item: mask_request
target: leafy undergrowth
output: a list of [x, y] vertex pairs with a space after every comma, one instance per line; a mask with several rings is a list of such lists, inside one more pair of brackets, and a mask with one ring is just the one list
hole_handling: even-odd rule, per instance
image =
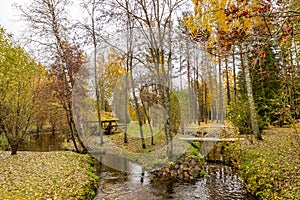
[[288, 128], [272, 128], [265, 131], [263, 135], [263, 141], [254, 141], [254, 144], [248, 144], [242, 145], [241, 158], [239, 164], [241, 176], [245, 181], [249, 190], [261, 199], [300, 199], [300, 154], [298, 136], [294, 129]]
[[96, 182], [95, 177], [92, 172], [91, 159], [89, 155], [83, 155], [70, 152], [18, 152], [18, 155], [11, 156], [9, 152], [2, 152], [0, 155], [0, 199], [18, 199], [22, 200], [39, 199], [92, 199], [95, 194], [95, 190]]

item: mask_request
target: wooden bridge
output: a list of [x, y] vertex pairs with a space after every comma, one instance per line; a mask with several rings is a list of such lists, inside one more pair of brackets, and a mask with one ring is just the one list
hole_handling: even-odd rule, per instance
[[246, 139], [244, 138], [223, 138], [207, 137], [200, 138], [198, 137], [189, 137], [185, 138], [179, 138], [180, 140], [189, 141], [199, 141], [206, 142], [204, 141], [209, 142], [230, 142], [243, 141]]
[[[245, 139], [246, 138], [236, 137], [235, 130], [234, 132], [235, 127], [230, 126], [226, 126], [222, 124], [210, 124], [212, 125], [196, 126], [194, 125], [186, 128], [185, 136], [180, 137], [179, 139], [184, 141], [191, 142], [197, 141], [202, 142], [202, 144], [200, 148], [200, 153], [205, 157], [210, 160], [222, 160], [221, 155], [221, 149], [219, 148], [218, 147], [217, 143], [222, 142], [233, 142], [244, 141]], [[221, 157], [219, 158], [216, 157]]]

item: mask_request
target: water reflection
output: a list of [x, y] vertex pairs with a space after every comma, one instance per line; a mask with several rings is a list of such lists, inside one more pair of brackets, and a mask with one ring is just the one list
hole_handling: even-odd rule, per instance
[[61, 134], [44, 133], [36, 135], [37, 134], [34, 134], [28, 135], [20, 145], [18, 149], [20, 151], [37, 151], [41, 152], [56, 151], [63, 150], [62, 148], [62, 144], [64, 140], [60, 135]]
[[97, 157], [100, 160], [105, 160], [105, 163], [111, 163], [113, 167], [117, 162], [120, 168], [125, 170], [121, 172], [98, 162], [96, 163], [98, 171], [97, 172], [100, 177], [99, 189], [97, 195], [94, 200], [110, 199], [112, 200], [125, 199], [132, 200], [137, 199], [145, 200], [174, 199], [178, 200], [187, 199], [216, 200], [254, 200], [254, 198], [248, 194], [235, 170], [227, 166], [219, 164], [211, 164], [206, 167], [207, 176], [201, 180], [193, 184], [182, 184], [170, 182], [151, 181], [147, 172], [143, 171], [142, 167], [134, 163], [129, 162], [125, 159], [110, 155], [105, 155]]

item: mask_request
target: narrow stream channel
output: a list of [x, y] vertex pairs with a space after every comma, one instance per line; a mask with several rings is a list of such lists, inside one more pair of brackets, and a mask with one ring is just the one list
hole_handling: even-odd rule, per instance
[[119, 171], [111, 168], [101, 163], [101, 161], [96, 164], [98, 169], [97, 173], [100, 177], [99, 186], [95, 200], [149, 200], [170, 199], [183, 200], [187, 199], [214, 200], [255, 200], [255, 198], [248, 194], [237, 173], [237, 172], [230, 167], [220, 164], [208, 164], [206, 167], [206, 171], [207, 175], [202, 179], [193, 184], [188, 184], [165, 182], [151, 181], [148, 173], [143, 171], [142, 167], [137, 164], [129, 162], [125, 159], [112, 156], [100, 156], [98, 158], [109, 165], [118, 163], [118, 167], [123, 171]]
[[[208, 164], [206, 167], [206, 171], [207, 175], [202, 179], [193, 184], [186, 184], [170, 182], [152, 181], [151, 180], [149, 175], [140, 165], [130, 162], [126, 159], [110, 155], [95, 155], [98, 160], [95, 164], [97, 171], [97, 175], [100, 177], [99, 182], [99, 186], [95, 200], [163, 200], [167, 199], [184, 200], [191, 200], [195, 199], [206, 200], [255, 200], [255, 198], [248, 194], [237, 173], [234, 169], [225, 165], [217, 164]], [[41, 134], [38, 136], [33, 136], [29, 138], [20, 146], [20, 150], [31, 151], [51, 151], [62, 150], [61, 142], [63, 141], [58, 135], [46, 134]]]

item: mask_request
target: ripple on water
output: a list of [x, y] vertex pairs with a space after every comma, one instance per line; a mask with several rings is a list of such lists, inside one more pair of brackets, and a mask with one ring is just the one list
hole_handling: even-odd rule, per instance
[[148, 173], [143, 171], [141, 167], [132, 163], [127, 163], [130, 165], [128, 169], [132, 169], [132, 171], [128, 173], [117, 171], [102, 165], [102, 169], [98, 171], [100, 178], [99, 188], [95, 200], [139, 200], [156, 200], [171, 199], [180, 200], [184, 199], [219, 200], [255, 200], [255, 198], [249, 195], [235, 170], [228, 166], [217, 164], [208, 165], [206, 168], [207, 175], [202, 179], [193, 184], [182, 184], [171, 182], [152, 182], [149, 177]]

